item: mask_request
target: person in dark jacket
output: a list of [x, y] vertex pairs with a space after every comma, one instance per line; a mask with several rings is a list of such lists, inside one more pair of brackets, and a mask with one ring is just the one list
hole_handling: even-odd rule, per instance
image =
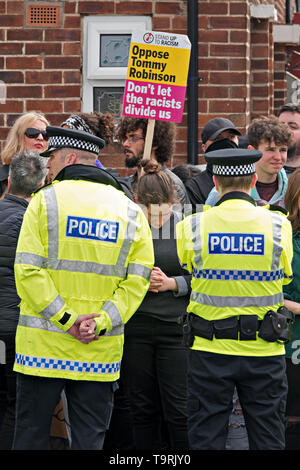
[[137, 187], [137, 198], [148, 218], [152, 234], [155, 258], [155, 265], [151, 273], [149, 290], [134, 316], [127, 324], [125, 330], [125, 340], [122, 372], [130, 407], [135, 448], [139, 450], [150, 449], [163, 449], [165, 445], [170, 450], [188, 449], [187, 424], [187, 349], [183, 343], [183, 322], [189, 300], [191, 275], [180, 266], [176, 250], [175, 226], [182, 218], [182, 214], [172, 211], [176, 193], [172, 179], [162, 169], [157, 161], [141, 161], [144, 173], [139, 180]]
[[9, 450], [12, 444], [14, 429], [15, 402], [16, 396], [16, 379], [13, 367], [15, 356], [15, 335], [19, 317], [19, 307], [20, 299], [16, 290], [14, 274], [14, 263], [17, 244], [24, 214], [27, 208], [32, 193], [44, 183], [47, 172], [45, 159], [39, 156], [39, 152], [23, 152], [13, 158], [10, 164], [8, 179], [8, 192], [0, 202], [0, 324], [0, 365], [2, 370], [1, 377], [4, 383], [1, 384], [2, 396], [0, 403], [0, 450]]
[[[208, 153], [208, 152], [225, 148], [237, 148], [239, 143], [238, 138], [241, 134], [232, 122], [228, 119], [221, 117], [219, 118], [214, 118], [207, 122], [203, 129], [201, 137], [202, 139], [202, 149], [203, 153]], [[211, 190], [214, 186], [212, 176], [212, 165], [207, 164], [206, 169], [192, 178], [186, 181], [185, 185], [192, 208], [192, 212], [197, 212], [197, 206], [204, 204]]]

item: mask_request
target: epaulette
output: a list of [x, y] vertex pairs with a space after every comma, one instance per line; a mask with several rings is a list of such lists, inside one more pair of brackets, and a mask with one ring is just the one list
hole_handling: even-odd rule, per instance
[[289, 214], [289, 212], [284, 208], [280, 206], [272, 204], [267, 204], [269, 205], [263, 206], [263, 207], [271, 211], [279, 212], [286, 216], [290, 215]]

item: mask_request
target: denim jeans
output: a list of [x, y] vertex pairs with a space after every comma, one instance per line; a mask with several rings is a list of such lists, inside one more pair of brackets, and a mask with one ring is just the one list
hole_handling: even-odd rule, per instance
[[172, 450], [181, 449], [188, 449], [187, 425], [187, 350], [183, 344], [182, 325], [175, 322], [167, 322], [142, 314], [135, 314], [125, 327], [125, 345], [121, 372], [128, 395], [133, 424], [133, 430], [136, 449], [161, 449], [166, 446]]

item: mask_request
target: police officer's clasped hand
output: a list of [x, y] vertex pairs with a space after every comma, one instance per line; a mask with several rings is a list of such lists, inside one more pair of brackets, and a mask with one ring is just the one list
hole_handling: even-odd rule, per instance
[[90, 314], [88, 315], [79, 315], [76, 321], [68, 331], [72, 336], [84, 344], [87, 344], [96, 339], [99, 337], [95, 335], [94, 332], [96, 325], [95, 321], [92, 319], [99, 316], [99, 314]]

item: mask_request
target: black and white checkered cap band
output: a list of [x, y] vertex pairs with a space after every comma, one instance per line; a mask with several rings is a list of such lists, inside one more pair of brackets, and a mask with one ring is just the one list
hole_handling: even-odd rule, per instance
[[49, 139], [49, 148], [68, 148], [68, 147], [82, 150], [93, 153], [98, 155], [100, 148], [98, 145], [92, 142], [84, 140], [82, 140], [67, 136], [51, 136]]
[[239, 176], [250, 175], [255, 173], [255, 167], [254, 163], [248, 163], [250, 164], [236, 165], [229, 166], [221, 165], [213, 165], [213, 172], [215, 175], [224, 176]]

